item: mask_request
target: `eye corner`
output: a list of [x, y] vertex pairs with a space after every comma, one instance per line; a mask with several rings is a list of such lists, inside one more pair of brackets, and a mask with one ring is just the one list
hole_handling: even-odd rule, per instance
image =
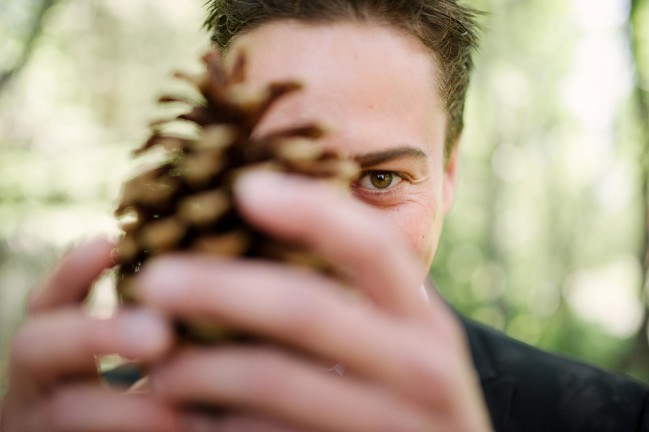
[[354, 182], [353, 185], [357, 190], [361, 188], [376, 193], [380, 193], [390, 191], [402, 182], [406, 178], [400, 173], [389, 170], [378, 170], [366, 170], [361, 173]]

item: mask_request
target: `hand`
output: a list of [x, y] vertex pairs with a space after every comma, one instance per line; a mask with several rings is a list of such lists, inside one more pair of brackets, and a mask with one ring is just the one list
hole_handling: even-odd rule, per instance
[[[219, 425], [241, 425], [224, 430], [276, 431], [288, 426], [302, 430], [353, 432], [382, 431], [486, 431], [490, 428], [479, 386], [459, 324], [438, 297], [424, 301], [418, 291], [424, 271], [406, 248], [364, 206], [313, 181], [293, 179], [270, 173], [245, 177], [236, 188], [240, 208], [251, 222], [271, 234], [303, 244], [321, 253], [350, 277], [345, 284], [312, 272], [276, 263], [180, 256], [159, 259], [149, 264], [139, 282], [143, 301], [169, 315], [188, 318], [201, 317], [258, 336], [273, 343], [189, 348], [154, 369], [151, 376], [152, 391], [175, 403], [225, 408], [239, 414], [222, 416]], [[345, 376], [322, 372], [320, 359], [346, 364]], [[361, 292], [367, 300], [350, 294]]]
[[68, 254], [32, 300], [29, 308], [30, 316], [13, 341], [9, 370], [9, 390], [4, 403], [0, 426], [1, 432], [96, 431], [127, 432], [144, 431], [181, 431], [178, 415], [162, 402], [148, 397], [121, 394], [103, 387], [98, 376], [95, 356], [116, 353], [135, 359], [156, 360], [171, 346], [171, 334], [163, 319], [150, 312], [136, 311], [121, 312], [111, 319], [99, 320], [88, 317], [81, 311], [81, 303], [85, 299], [94, 280], [106, 269], [112, 265], [110, 254], [114, 245], [103, 239], [82, 245]]

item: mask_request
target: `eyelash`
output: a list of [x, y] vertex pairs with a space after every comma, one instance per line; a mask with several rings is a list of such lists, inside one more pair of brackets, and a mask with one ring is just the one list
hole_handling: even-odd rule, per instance
[[[401, 182], [405, 180], [404, 176], [396, 172], [390, 171], [373, 170], [364, 172], [361, 174], [354, 184], [354, 188], [359, 189], [361, 188], [375, 194], [386, 193], [398, 186]], [[372, 182], [371, 175], [386, 175], [392, 177], [389, 186], [382, 188], [377, 187], [370, 182]]]

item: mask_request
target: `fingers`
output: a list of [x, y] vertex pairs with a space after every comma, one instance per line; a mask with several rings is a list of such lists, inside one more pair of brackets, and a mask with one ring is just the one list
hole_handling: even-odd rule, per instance
[[350, 197], [346, 197], [320, 182], [268, 172], [246, 174], [236, 182], [236, 194], [239, 207], [245, 217], [265, 231], [283, 238], [299, 242], [320, 252], [327, 258], [350, 272], [356, 283], [378, 304], [387, 310], [412, 317], [424, 314], [427, 308], [418, 293], [423, 272], [417, 261], [386, 224], [382, 223], [362, 205]]
[[31, 390], [37, 392], [42, 390], [62, 377], [72, 376], [76, 377], [96, 374], [95, 356], [116, 353], [126, 357], [147, 360], [152, 360], [161, 356], [172, 344], [171, 331], [165, 321], [155, 313], [147, 311], [124, 311], [109, 320], [100, 320], [89, 318], [78, 309], [64, 309], [34, 318], [15, 336], [11, 354], [11, 375], [13, 387], [22, 391]]
[[[153, 263], [144, 272], [139, 283], [144, 302], [173, 316], [190, 317], [204, 317], [224, 325], [284, 342], [335, 361], [341, 361], [352, 370], [391, 386], [405, 394], [436, 404], [439, 392], [429, 392], [431, 388], [452, 390], [452, 385], [447, 378], [452, 369], [463, 366], [461, 344], [442, 340], [444, 336], [437, 333], [433, 328], [380, 313], [369, 303], [348, 301], [336, 293], [332, 281], [305, 271], [296, 271], [285, 266], [250, 262], [232, 262], [194, 257], [180, 258]], [[436, 350], [437, 345], [445, 348]]]
[[111, 254], [115, 244], [105, 239], [97, 239], [81, 245], [69, 252], [60, 263], [49, 278], [37, 292], [30, 302], [30, 312], [36, 313], [62, 306], [79, 303], [85, 299], [94, 280], [105, 270], [114, 264]]
[[39, 424], [39, 428], [34, 430], [44, 430], [74, 432], [177, 432], [186, 430], [182, 427], [180, 415], [158, 400], [148, 398], [109, 392], [98, 385], [81, 384], [66, 387], [58, 390], [48, 399], [44, 401], [39, 409], [32, 413], [32, 422]]
[[279, 420], [264, 416], [241, 413], [211, 414], [202, 412], [186, 414], [184, 417], [188, 432], [295, 432], [316, 432], [312, 429], [308, 430], [291, 425]]
[[410, 407], [381, 389], [361, 382], [321, 373], [291, 357], [269, 348], [241, 347], [226, 347], [209, 350], [194, 350], [175, 358], [172, 362], [154, 371], [152, 375], [152, 386], [154, 392], [175, 402], [218, 405], [230, 408], [249, 410], [272, 416], [310, 429], [346, 432], [415, 431], [432, 431], [430, 420], [423, 411]]

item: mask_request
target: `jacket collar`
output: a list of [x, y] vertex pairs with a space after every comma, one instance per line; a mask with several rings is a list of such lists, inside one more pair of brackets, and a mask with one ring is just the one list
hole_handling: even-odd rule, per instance
[[495, 431], [505, 431], [509, 421], [514, 393], [517, 383], [515, 378], [498, 370], [497, 365], [492, 356], [489, 347], [479, 329], [478, 325], [461, 316], [459, 316], [465, 330], [469, 344], [474, 365], [479, 377], [486, 405], [490, 414], [493, 426]]
[[[510, 416], [514, 393], [517, 383], [515, 378], [500, 370], [485, 339], [484, 332], [480, 331], [480, 325], [466, 318], [449, 305], [449, 308], [453, 311], [464, 328], [475, 369], [478, 375], [486, 405], [491, 417], [493, 428], [498, 432], [506, 430]], [[427, 288], [430, 295], [439, 295], [432, 279], [428, 279]]]

